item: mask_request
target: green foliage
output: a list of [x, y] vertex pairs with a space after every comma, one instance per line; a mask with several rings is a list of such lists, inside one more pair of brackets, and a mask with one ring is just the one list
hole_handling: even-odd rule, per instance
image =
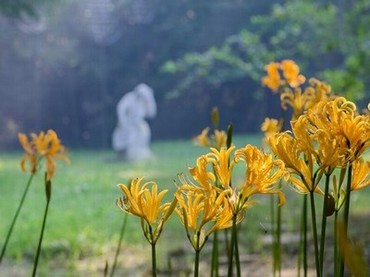
[[362, 99], [370, 85], [368, 76], [369, 68], [370, 51], [368, 45], [370, 38], [370, 34], [366, 31], [370, 23], [369, 17], [365, 15], [370, 8], [370, 1], [357, 1], [350, 3], [331, 1], [300, 1], [292, 0], [272, 5], [270, 13], [251, 16], [250, 20], [240, 32], [225, 39], [224, 43], [220, 47], [212, 46], [207, 51], [200, 53], [194, 52], [188, 53], [178, 60], [165, 62], [163, 69], [166, 73], [176, 74], [181, 73], [182, 78], [177, 89], [177, 95], [200, 80], [210, 84], [223, 83], [237, 79], [249, 77], [258, 82], [261, 76], [263, 65], [272, 60], [293, 59], [307, 72], [319, 72], [318, 75], [331, 84], [335, 92], [345, 95], [352, 100]]
[[266, 62], [272, 59], [272, 54], [268, 52], [264, 44], [261, 43], [259, 36], [245, 30], [238, 34], [228, 37], [226, 41], [219, 47], [212, 47], [202, 54], [196, 53], [188, 53], [181, 59], [177, 61], [167, 61], [162, 68], [163, 72], [174, 74], [177, 73], [185, 73], [185, 77], [179, 85], [171, 94], [171, 96], [178, 96], [182, 90], [188, 89], [195, 81], [202, 80], [213, 85], [218, 85], [224, 82], [249, 76], [256, 80], [259, 78], [261, 70]]

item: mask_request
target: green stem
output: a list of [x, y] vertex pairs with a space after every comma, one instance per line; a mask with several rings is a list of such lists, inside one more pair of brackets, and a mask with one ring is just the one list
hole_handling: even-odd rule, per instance
[[152, 260], [152, 276], [155, 277], [157, 276], [156, 259], [156, 242], [152, 242], [151, 244]]
[[201, 247], [200, 244], [200, 231], [197, 231], [196, 236], [197, 236], [196, 245], [194, 248], [195, 249], [195, 253], [194, 270], [194, 277], [198, 277], [199, 275], [199, 271], [200, 253], [201, 249], [204, 244]]
[[218, 260], [218, 233], [216, 230], [213, 235], [213, 243], [212, 254], [211, 271], [211, 275], [212, 277], [216, 277], [219, 275], [218, 270], [218, 265], [219, 267]]
[[2, 261], [5, 254], [8, 243], [14, 227], [19, 214], [24, 202], [25, 198], [27, 194], [34, 175], [36, 174], [32, 173], [29, 178], [25, 189], [23, 193], [22, 197], [12, 221], [11, 225], [8, 231], [5, 242], [2, 248], [0, 259], [0, 265]]
[[35, 259], [34, 264], [33, 270], [32, 277], [36, 276], [37, 266], [38, 266], [39, 256], [41, 251], [41, 247], [44, 233], [46, 222], [49, 206], [50, 201], [48, 200], [47, 199], [43, 220], [41, 232], [40, 234], [38, 246]]
[[122, 226], [121, 228], [119, 240], [115, 255], [114, 261], [111, 272], [110, 273], [110, 277], [113, 277], [116, 267], [118, 259], [118, 258], [120, 251], [123, 238], [123, 237], [126, 227], [128, 215], [129, 214], [125, 213]]
[[230, 262], [230, 258], [231, 254], [230, 254], [231, 252], [229, 238], [229, 231], [228, 229], [224, 229], [224, 233], [225, 245], [225, 250], [227, 255], [228, 265]]
[[298, 266], [298, 277], [302, 276], [301, 275], [301, 264], [303, 264], [303, 277], [307, 277], [307, 194], [305, 194], [303, 199], [302, 208], [301, 220], [300, 233], [299, 247]]
[[338, 277], [339, 276], [339, 272], [340, 256], [338, 250], [338, 231], [337, 227], [338, 219], [338, 212], [339, 211], [335, 210], [334, 219], [334, 224], [333, 228], [334, 234], [334, 277]]
[[235, 247], [235, 258], [237, 273], [237, 277], [240, 277], [241, 275], [240, 258], [239, 251], [238, 238], [237, 233], [237, 229], [236, 227], [238, 226], [235, 226], [235, 241], [234, 239]]
[[276, 243], [275, 238], [276, 240], [275, 231], [275, 227], [274, 229], [275, 223], [275, 205], [274, 196], [272, 193], [270, 196], [270, 221], [272, 236], [272, 250], [273, 266], [273, 270], [272, 268], [273, 273], [273, 277], [277, 276], [276, 275], [277, 266], [276, 255]]
[[236, 236], [236, 222], [237, 214], [235, 214], [233, 215], [232, 226], [232, 231], [230, 247], [229, 257], [228, 272], [228, 276], [232, 276], [233, 274], [233, 263], [234, 251]]
[[194, 277], [198, 277], [199, 275], [199, 265], [200, 255], [200, 251], [201, 250], [197, 249], [195, 251], [195, 256], [194, 271]]
[[276, 263], [277, 268], [277, 272], [279, 277], [281, 276], [281, 215], [282, 211], [281, 210], [281, 206], [278, 206], [277, 209], [277, 217], [276, 236], [276, 253], [277, 265]]
[[329, 188], [330, 176], [328, 173], [326, 176], [324, 192], [324, 199], [322, 215], [321, 233], [320, 242], [320, 270], [322, 276], [323, 274], [324, 253], [325, 246], [326, 234], [327, 216], [328, 204]]
[[299, 246], [298, 267], [298, 277], [302, 276], [301, 275], [301, 264], [303, 264], [303, 271], [304, 277], [307, 277], [307, 194], [305, 194], [303, 199], [302, 210], [301, 218], [300, 239]]
[[312, 223], [313, 235], [314, 243], [315, 257], [316, 271], [316, 275], [317, 277], [321, 277], [321, 274], [320, 267], [321, 269], [319, 256], [318, 241], [317, 229], [316, 218], [315, 204], [314, 197], [314, 192], [312, 191], [310, 191], [311, 209]]
[[[352, 164], [350, 164], [348, 170], [347, 180], [346, 195], [344, 206], [344, 233], [347, 234], [348, 232], [349, 213], [350, 207], [350, 197], [351, 191], [352, 171]], [[340, 267], [340, 276], [344, 276], [344, 263], [343, 259], [342, 259]]]

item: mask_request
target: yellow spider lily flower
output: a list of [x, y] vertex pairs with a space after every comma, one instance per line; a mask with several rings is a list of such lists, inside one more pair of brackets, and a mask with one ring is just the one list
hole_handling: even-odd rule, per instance
[[213, 135], [209, 136], [209, 132], [210, 128], [208, 127], [204, 129], [200, 132], [202, 133], [197, 136], [194, 139], [195, 144], [198, 145], [208, 147], [215, 147], [216, 149], [220, 149], [221, 147], [226, 146], [227, 136], [226, 132], [222, 130], [215, 129]]
[[128, 188], [125, 184], [119, 184], [119, 186], [123, 192], [125, 196], [120, 199], [119, 206], [122, 210], [126, 212], [137, 216], [144, 219], [149, 225], [153, 225], [156, 221], [162, 217], [167, 210], [171, 203], [160, 204], [162, 200], [168, 191], [169, 190], [164, 190], [158, 193], [158, 185], [154, 181], [146, 182], [142, 185], [143, 177], [142, 177], [140, 178], [136, 178], [132, 180]]
[[309, 152], [304, 152], [298, 140], [291, 136], [290, 132], [286, 132], [282, 133], [279, 133], [270, 137], [268, 141], [270, 148], [275, 155], [284, 162], [286, 167], [291, 174], [289, 180], [294, 184], [293, 188], [302, 193], [307, 193], [311, 191], [322, 193], [321, 189], [317, 186], [318, 180], [313, 180], [313, 155]]
[[214, 171], [218, 181], [223, 188], [228, 188], [232, 185], [231, 184], [232, 169], [234, 165], [234, 161], [232, 161], [230, 157], [233, 152], [235, 148], [235, 146], [231, 146], [230, 148], [223, 147], [219, 150], [212, 148], [210, 153], [206, 154], [208, 162], [212, 163], [213, 169]]
[[297, 141], [301, 148], [302, 152], [309, 153], [313, 155], [315, 159], [321, 170], [327, 173], [331, 172], [335, 167], [340, 166], [344, 166], [345, 162], [344, 147], [343, 149], [342, 144], [337, 137], [333, 138], [330, 133], [325, 130], [321, 129], [313, 130], [311, 127], [311, 122], [306, 115], [302, 115], [296, 121], [292, 122], [292, 130]]
[[296, 88], [294, 92], [292, 90], [288, 89], [284, 90], [281, 94], [280, 96], [281, 106], [284, 110], [287, 110], [288, 106], [291, 106], [293, 110], [292, 120], [296, 120], [304, 111], [308, 102], [312, 99], [312, 95], [310, 90], [305, 90], [302, 94], [302, 90], [300, 88]]
[[241, 189], [241, 203], [245, 203], [248, 199], [250, 197], [255, 194], [277, 194], [279, 197], [279, 204], [284, 206], [285, 200], [285, 195], [278, 186], [275, 186], [278, 181], [283, 177], [287, 177], [287, 173], [283, 161], [273, 159], [272, 155], [264, 153], [254, 146], [248, 144], [243, 148], [238, 149], [235, 154], [235, 161], [243, 160], [246, 162], [245, 181]]
[[194, 249], [199, 250], [203, 247], [210, 234], [218, 230], [228, 228], [232, 225], [232, 218], [233, 214], [226, 197], [229, 192], [226, 190], [218, 194], [215, 190], [205, 192], [190, 188], [186, 186], [182, 186], [176, 193], [175, 196], [177, 200], [178, 206], [175, 210], [184, 226], [190, 241]]
[[268, 64], [264, 68], [267, 73], [267, 76], [263, 77], [261, 81], [261, 82], [263, 86], [267, 86], [269, 88], [274, 92], [277, 92], [281, 84], [281, 80], [279, 71], [280, 65], [279, 63], [273, 62]]
[[214, 182], [216, 181], [216, 177], [213, 173], [208, 171], [207, 166], [209, 162], [207, 161], [209, 161], [206, 155], [202, 155], [197, 159], [195, 167], [189, 168], [189, 172], [193, 177], [202, 187], [204, 189], [207, 191], [212, 190]]
[[19, 133], [18, 136], [20, 142], [25, 152], [25, 153], [21, 159], [20, 166], [21, 164], [21, 169], [26, 172], [27, 171], [27, 161], [29, 164], [31, 173], [36, 173], [37, 171], [38, 164], [37, 153], [34, 148], [32, 144], [28, 139], [26, 135], [22, 133]]
[[178, 208], [175, 209], [175, 211], [178, 215], [184, 225], [186, 229], [189, 229], [195, 233], [198, 229], [199, 219], [202, 215], [204, 207], [204, 195], [188, 189], [186, 194], [184, 189], [179, 189], [175, 196], [177, 200], [178, 204]]
[[171, 203], [167, 203], [161, 204], [161, 202], [168, 191], [169, 190], [164, 190], [158, 193], [158, 185], [153, 180], [142, 184], [144, 177], [133, 179], [130, 184], [129, 187], [124, 184], [118, 184], [124, 194], [124, 196], [118, 199], [116, 203], [119, 208], [123, 211], [141, 218], [141, 223], [144, 234], [148, 241], [152, 244], [156, 243], [162, 231], [164, 225], [170, 217], [176, 206], [177, 201], [175, 200]]
[[370, 161], [366, 161], [361, 157], [360, 157], [353, 162], [352, 175], [351, 190], [359, 190], [365, 187], [370, 185]]
[[50, 180], [53, 176], [56, 168], [54, 158], [62, 159], [68, 162], [68, 159], [65, 154], [65, 150], [57, 136], [54, 130], [48, 130], [46, 134], [42, 131], [37, 137], [35, 134], [31, 134], [32, 137], [37, 150], [38, 154], [46, 159], [46, 163], [47, 179]]
[[48, 130], [47, 133], [41, 131], [38, 136], [34, 133], [31, 133], [31, 141], [29, 141], [26, 135], [22, 133], [19, 134], [19, 138], [20, 142], [24, 149], [26, 153], [21, 160], [21, 166], [22, 170], [26, 171], [26, 167], [25, 164], [28, 159], [31, 165], [31, 172], [35, 173], [37, 171], [38, 161], [43, 158], [47, 159], [46, 160], [46, 166], [47, 180], [51, 180], [55, 172], [56, 165], [54, 159], [57, 158], [65, 160], [66, 162], [70, 162], [69, 161], [65, 153], [64, 146], [61, 144], [55, 131], [51, 130]]
[[194, 141], [196, 145], [198, 145], [208, 147], [210, 144], [208, 137], [208, 135], [210, 128], [208, 127], [204, 129], [203, 129], [201, 133], [202, 134], [200, 134], [194, 138]]
[[281, 131], [282, 127], [282, 121], [276, 120], [278, 119], [268, 118], [266, 117], [264, 121], [261, 125], [261, 131], [264, 132], [265, 138], [267, 139], [268, 137]]
[[331, 88], [329, 85], [314, 78], [309, 79], [310, 86], [305, 89], [306, 93], [311, 95], [310, 99], [308, 101], [305, 106], [305, 110], [311, 109], [313, 107], [318, 103], [321, 102], [328, 102], [331, 96]]
[[280, 66], [283, 72], [283, 75], [286, 80], [287, 83], [293, 88], [295, 88], [299, 86], [304, 83], [306, 79], [303, 75], [299, 74], [299, 66], [292, 60], [283, 60]]
[[347, 162], [350, 163], [359, 157], [370, 145], [370, 124], [369, 117], [365, 115], [358, 115], [355, 113], [356, 109], [355, 103], [348, 101], [344, 97], [340, 97], [328, 102], [321, 102], [307, 112], [307, 117], [310, 123], [308, 131], [314, 135], [319, 130], [323, 130], [330, 135], [330, 139], [337, 140], [339, 145], [341, 145], [346, 156]]
[[215, 146], [214, 147], [218, 149], [222, 149], [221, 148], [226, 146], [227, 139], [227, 135], [225, 131], [216, 129], [215, 131], [214, 129], [214, 142]]

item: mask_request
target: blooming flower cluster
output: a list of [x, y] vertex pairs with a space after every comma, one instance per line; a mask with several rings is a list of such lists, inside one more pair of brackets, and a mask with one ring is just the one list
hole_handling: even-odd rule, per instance
[[[291, 84], [285, 74], [282, 82], [278, 70], [282, 70], [283, 66], [278, 63], [271, 63], [266, 66], [267, 75], [262, 79], [262, 83], [274, 92], [280, 92], [281, 107], [284, 112], [290, 107], [292, 112], [289, 131], [283, 131], [285, 117], [283, 112], [281, 120], [266, 118], [260, 129], [265, 133], [265, 140], [274, 154], [283, 161], [290, 174], [289, 183], [298, 193], [310, 194], [313, 234], [314, 240], [317, 276], [322, 276], [324, 271], [323, 260], [325, 243], [326, 217], [335, 213], [335, 224], [337, 224], [338, 213], [344, 205], [343, 218], [346, 233], [348, 222], [351, 191], [358, 190], [370, 185], [370, 161], [366, 161], [364, 155], [370, 144], [370, 116], [367, 110], [362, 115], [357, 112], [355, 104], [342, 97], [337, 97], [332, 94], [330, 86], [312, 77], [304, 89], [300, 86], [305, 84], [302, 77], [302, 82]], [[316, 219], [314, 193], [321, 195], [323, 202], [322, 224], [320, 248], [318, 244], [318, 236], [316, 228]], [[334, 269], [335, 276], [339, 275], [338, 256], [335, 252], [334, 257], [335, 264]], [[324, 188], [321, 181], [325, 175], [325, 183]], [[300, 68], [296, 67], [295, 74], [299, 73]], [[345, 175], [347, 175], [347, 185], [345, 185]], [[336, 228], [334, 237], [338, 237]], [[340, 271], [343, 273], [343, 266]]]
[[[271, 154], [266, 154], [256, 147], [248, 144], [245, 147], [237, 149], [233, 146], [229, 148], [223, 147], [219, 150], [212, 148], [210, 152], [198, 158], [195, 166], [189, 169], [193, 181], [184, 177], [180, 178], [181, 184], [176, 196], [180, 205], [177, 210], [183, 223], [188, 232], [203, 233], [206, 239], [213, 231], [230, 227], [233, 217], [238, 223], [242, 220], [245, 209], [253, 204], [252, 197], [257, 194], [275, 194], [279, 195], [281, 205], [285, 204], [285, 198], [280, 188], [276, 184], [281, 177], [286, 177], [287, 172], [282, 161], [274, 158]], [[232, 183], [233, 169], [236, 165], [244, 163], [244, 182]], [[204, 233], [203, 226], [208, 222], [213, 225], [208, 231]], [[195, 220], [200, 213], [204, 218], [199, 221]], [[198, 222], [200, 225], [189, 225], [189, 222]], [[194, 241], [192, 243], [194, 247]]]
[[359, 159], [361, 155], [370, 144], [370, 123], [369, 116], [356, 114], [356, 109], [355, 104], [341, 97], [335, 99], [327, 102], [322, 101], [313, 108], [309, 110], [295, 121], [292, 122], [292, 132], [278, 133], [270, 137], [269, 144], [272, 150], [278, 157], [282, 159], [293, 174], [301, 177], [302, 181], [298, 181], [292, 177], [291, 179], [294, 185], [301, 191], [310, 191], [315, 190], [323, 174], [331, 174], [335, 168], [344, 168], [356, 161], [356, 165], [353, 170], [360, 168], [357, 164], [364, 163], [363, 159]]
[[288, 86], [294, 88], [299, 86], [305, 82], [306, 78], [302, 75], [301, 76], [299, 68], [293, 60], [284, 60], [280, 63], [276, 62], [271, 62], [265, 66], [265, 70], [268, 75], [262, 78], [262, 85], [270, 88], [274, 92], [278, 92], [278, 89], [282, 86]]

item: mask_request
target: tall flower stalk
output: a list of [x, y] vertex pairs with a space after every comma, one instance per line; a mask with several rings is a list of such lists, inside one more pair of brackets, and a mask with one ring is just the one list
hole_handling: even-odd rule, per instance
[[[306, 77], [301, 74], [298, 65], [292, 60], [284, 60], [280, 62], [272, 62], [265, 66], [266, 75], [261, 80], [262, 85], [267, 87], [272, 90], [273, 93], [280, 93], [281, 109], [281, 113], [279, 121], [276, 119], [266, 118], [261, 126], [261, 130], [265, 133], [265, 141], [267, 141], [268, 137], [279, 132], [284, 131], [288, 128], [287, 124], [289, 122], [287, 110], [290, 105], [293, 111], [291, 120], [294, 120], [298, 118], [308, 106], [312, 105], [313, 99], [313, 88], [311, 87], [302, 92], [301, 85], [305, 83]], [[273, 270], [273, 276], [281, 275], [282, 254], [281, 251], [281, 228], [282, 208], [280, 205], [276, 210], [275, 208], [274, 197], [271, 197], [271, 228], [273, 241], [272, 242]], [[310, 80], [311, 84], [315, 83], [315, 80]], [[302, 240], [303, 244], [306, 241]]]
[[[236, 273], [239, 277], [241, 273], [239, 254], [239, 248], [237, 230], [237, 224], [243, 220], [245, 210], [253, 205], [253, 196], [257, 194], [278, 194], [281, 206], [286, 201], [279, 185], [276, 185], [281, 178], [286, 176], [286, 172], [282, 161], [275, 159], [270, 155], [266, 154], [256, 147], [251, 145], [247, 145], [236, 150], [234, 145], [229, 148], [223, 147], [219, 149], [211, 148], [209, 153], [201, 156], [197, 159], [196, 166], [189, 169], [194, 181], [180, 175], [181, 186], [179, 191], [176, 195], [180, 208], [176, 210], [185, 227], [189, 239], [195, 251], [200, 251], [211, 232], [221, 229], [227, 228], [231, 228], [231, 239], [228, 263], [228, 274], [232, 277], [235, 260]], [[232, 182], [233, 167], [237, 164], [245, 165], [245, 174], [242, 182]], [[225, 213], [226, 211], [228, 215], [218, 216], [218, 213]], [[200, 234], [201, 242], [196, 241]], [[197, 263], [195, 266], [195, 272], [197, 272]], [[207, 202], [211, 199], [211, 204]], [[213, 206], [212, 210], [209, 205]], [[214, 215], [213, 219], [210, 215]]]
[[123, 220], [120, 232], [119, 240], [118, 241], [117, 248], [115, 253], [114, 260], [110, 274], [110, 277], [113, 277], [114, 275], [118, 260], [119, 255], [120, 253], [123, 237], [126, 229], [128, 214], [126, 213]]
[[[194, 142], [196, 144], [207, 148], [212, 147], [218, 150], [222, 147], [230, 148], [232, 144], [232, 127], [231, 123], [228, 127], [227, 133], [224, 131], [219, 129], [219, 111], [217, 107], [213, 107], [211, 113], [211, 118], [213, 129], [213, 134], [209, 134], [210, 128], [208, 127], [202, 130], [201, 134], [195, 137]], [[213, 232], [212, 256], [211, 257], [211, 276], [215, 277], [219, 275], [219, 240], [218, 231]], [[225, 229], [225, 238], [226, 250], [228, 250], [228, 240], [227, 229]], [[216, 178], [215, 185], [219, 186], [217, 179]]]
[[[344, 220], [348, 225], [349, 216], [350, 194], [353, 189], [353, 164], [359, 160], [361, 155], [369, 145], [370, 137], [370, 126], [368, 118], [355, 113], [356, 106], [342, 97], [339, 97], [333, 100], [320, 102], [292, 123], [292, 132], [279, 133], [269, 137], [269, 144], [273, 152], [282, 159], [291, 173], [290, 181], [298, 192], [309, 193], [312, 218], [312, 226], [315, 254], [316, 276], [324, 276], [324, 266], [326, 227], [327, 217], [334, 213], [337, 220], [339, 210], [344, 203]], [[314, 196], [316, 193], [322, 196], [323, 210], [320, 237], [317, 230], [316, 208]], [[334, 192], [330, 194], [330, 179], [335, 168], [341, 169], [340, 184], [336, 184], [334, 176]], [[347, 188], [342, 188], [343, 173], [347, 167]], [[326, 178], [324, 192], [319, 186], [320, 180], [325, 174]], [[335, 250], [334, 259], [338, 260], [337, 250]], [[343, 265], [339, 272], [341, 277], [343, 273]], [[334, 270], [337, 274], [337, 264]], [[357, 176], [362, 175], [357, 172]], [[318, 244], [319, 237], [321, 238]]]
[[51, 197], [52, 189], [52, 184], [50, 179], [47, 179], [46, 173], [45, 175], [45, 188], [46, 200], [46, 204], [43, 219], [42, 226], [39, 239], [38, 245], [35, 258], [33, 269], [32, 276], [36, 276], [36, 275], [41, 248], [44, 235], [44, 234], [46, 223], [49, 207]]
[[18, 206], [15, 214], [12, 221], [9, 229], [8, 230], [4, 244], [1, 251], [0, 258], [0, 265], [2, 261], [6, 251], [12, 232], [20, 212], [29, 189], [31, 183], [34, 176], [34, 173], [32, 173], [29, 178], [24, 191], [21, 198], [20, 202]]
[[47, 132], [40, 132], [39, 134], [31, 133], [30, 138], [28, 138], [25, 134], [21, 133], [18, 136], [20, 143], [24, 149], [25, 153], [21, 159], [20, 165], [22, 170], [26, 172], [30, 172], [31, 174], [29, 178], [17, 209], [7, 234], [6, 239], [1, 252], [0, 261], [0, 265], [5, 254], [7, 247], [9, 241], [18, 217], [27, 195], [34, 176], [40, 169], [43, 159], [45, 162], [45, 186], [47, 201], [41, 234], [39, 241], [34, 267], [34, 272], [36, 273], [38, 259], [41, 246], [42, 240], [51, 193], [51, 180], [54, 175], [56, 169], [56, 165], [54, 159], [58, 158], [67, 162], [69, 161], [65, 153], [64, 147], [60, 142], [56, 133], [52, 130], [48, 130]]

